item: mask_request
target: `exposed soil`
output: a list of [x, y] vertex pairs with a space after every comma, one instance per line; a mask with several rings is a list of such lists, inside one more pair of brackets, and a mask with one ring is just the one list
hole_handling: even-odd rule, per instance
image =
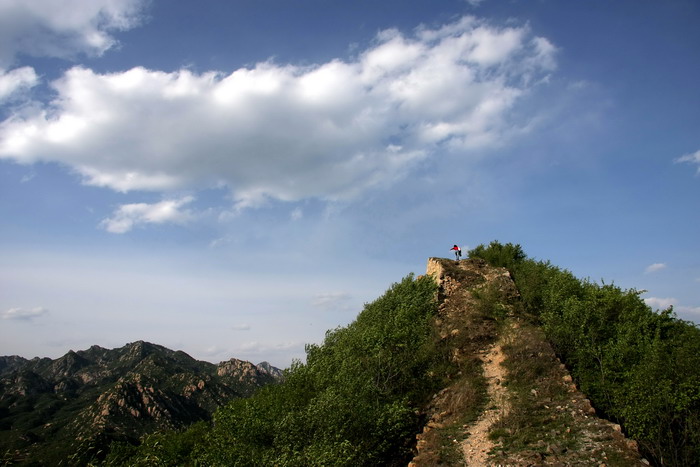
[[508, 413], [510, 406], [505, 387], [501, 384], [505, 379], [505, 373], [502, 364], [504, 356], [500, 343], [496, 343], [482, 356], [484, 377], [487, 383], [488, 404], [486, 408], [476, 422], [468, 428], [468, 437], [460, 444], [467, 465], [486, 465], [489, 451], [495, 446], [488, 436], [490, 429], [495, 422]]

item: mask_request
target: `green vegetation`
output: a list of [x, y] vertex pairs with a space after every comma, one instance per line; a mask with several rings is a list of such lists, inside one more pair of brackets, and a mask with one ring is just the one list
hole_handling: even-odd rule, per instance
[[518, 245], [492, 242], [488, 247], [481, 245], [469, 253], [470, 257], [478, 257], [510, 269], [520, 293], [523, 314], [542, 327], [557, 354], [569, 368], [577, 384], [602, 414], [621, 424], [629, 435], [637, 440], [644, 453], [660, 465], [695, 465], [700, 456], [700, 330], [697, 325], [678, 319], [671, 309], [655, 312], [645, 304], [636, 290], [623, 290], [611, 284], [599, 284], [577, 278], [570, 273], [545, 262], [528, 259]]
[[491, 265], [497, 267], [505, 267], [512, 271], [515, 267], [523, 262], [527, 257], [520, 245], [513, 245], [511, 242], [504, 245], [497, 241], [492, 241], [488, 247], [480, 245], [467, 253], [470, 258], [480, 258], [485, 260]]
[[267, 386], [249, 398], [235, 400], [215, 413], [212, 427], [206, 431], [200, 424], [188, 431], [150, 436], [139, 447], [121, 445], [106, 458], [105, 465], [157, 465], [320, 466], [405, 465], [412, 456], [412, 444], [422, 424], [419, 410], [442, 383], [447, 358], [434, 335], [432, 320], [437, 308], [436, 298], [437, 286], [430, 277], [415, 279], [410, 275], [393, 286], [380, 298], [366, 306], [352, 324], [328, 332], [323, 345], [308, 345], [306, 363], [297, 362], [288, 370], [284, 384]]

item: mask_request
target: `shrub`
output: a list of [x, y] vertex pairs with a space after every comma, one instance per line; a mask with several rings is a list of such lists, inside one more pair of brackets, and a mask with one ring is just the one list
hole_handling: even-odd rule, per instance
[[508, 243], [504, 245], [497, 241], [492, 241], [488, 247], [480, 245], [468, 252], [469, 258], [480, 258], [485, 260], [493, 266], [500, 267], [504, 267], [513, 270], [516, 265], [527, 258], [520, 245], [516, 244]]

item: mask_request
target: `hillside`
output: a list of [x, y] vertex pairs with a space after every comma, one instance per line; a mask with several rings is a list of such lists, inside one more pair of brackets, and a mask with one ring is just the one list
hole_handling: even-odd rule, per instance
[[414, 467], [441, 465], [608, 465], [629, 466], [649, 464], [640, 456], [635, 442], [624, 437], [620, 426], [598, 417], [589, 400], [578, 390], [565, 366], [560, 363], [541, 331], [516, 314], [519, 295], [508, 269], [490, 267], [484, 260], [474, 259], [457, 262], [432, 257], [428, 262], [427, 273], [437, 280], [440, 286], [440, 306], [436, 324], [441, 339], [448, 343], [454, 363], [465, 369], [452, 383], [437, 393], [427, 408], [428, 420], [421, 433], [417, 435], [417, 455], [409, 465]]
[[234, 359], [216, 364], [195, 360], [185, 353], [141, 341], [110, 350], [95, 346], [83, 351], [71, 351], [59, 359], [39, 358], [28, 360], [16, 356], [0, 358], [0, 446], [4, 463], [20, 461], [34, 465], [53, 465], [71, 455], [74, 461], [106, 449], [113, 440], [136, 442], [143, 435], [154, 431], [179, 428], [200, 420], [208, 420], [218, 407], [234, 398], [248, 396], [260, 387], [279, 380], [282, 372], [266, 363], [257, 365]]

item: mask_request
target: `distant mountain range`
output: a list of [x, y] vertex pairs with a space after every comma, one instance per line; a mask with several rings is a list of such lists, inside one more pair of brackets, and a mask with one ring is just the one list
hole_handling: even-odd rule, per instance
[[86, 451], [98, 452], [113, 441], [135, 441], [142, 435], [159, 430], [180, 428], [201, 420], [208, 420], [216, 408], [235, 398], [249, 396], [260, 387], [282, 380], [282, 371], [265, 362], [255, 365], [250, 362], [234, 359], [216, 364], [196, 360], [185, 353], [142, 341], [138, 341], [112, 350], [97, 346], [81, 351], [70, 351], [59, 359], [37, 358], [29, 360], [16, 356], [0, 357], [0, 453], [3, 457], [3, 463], [24, 462], [34, 465], [56, 465], [60, 462], [69, 463], [69, 456]]

